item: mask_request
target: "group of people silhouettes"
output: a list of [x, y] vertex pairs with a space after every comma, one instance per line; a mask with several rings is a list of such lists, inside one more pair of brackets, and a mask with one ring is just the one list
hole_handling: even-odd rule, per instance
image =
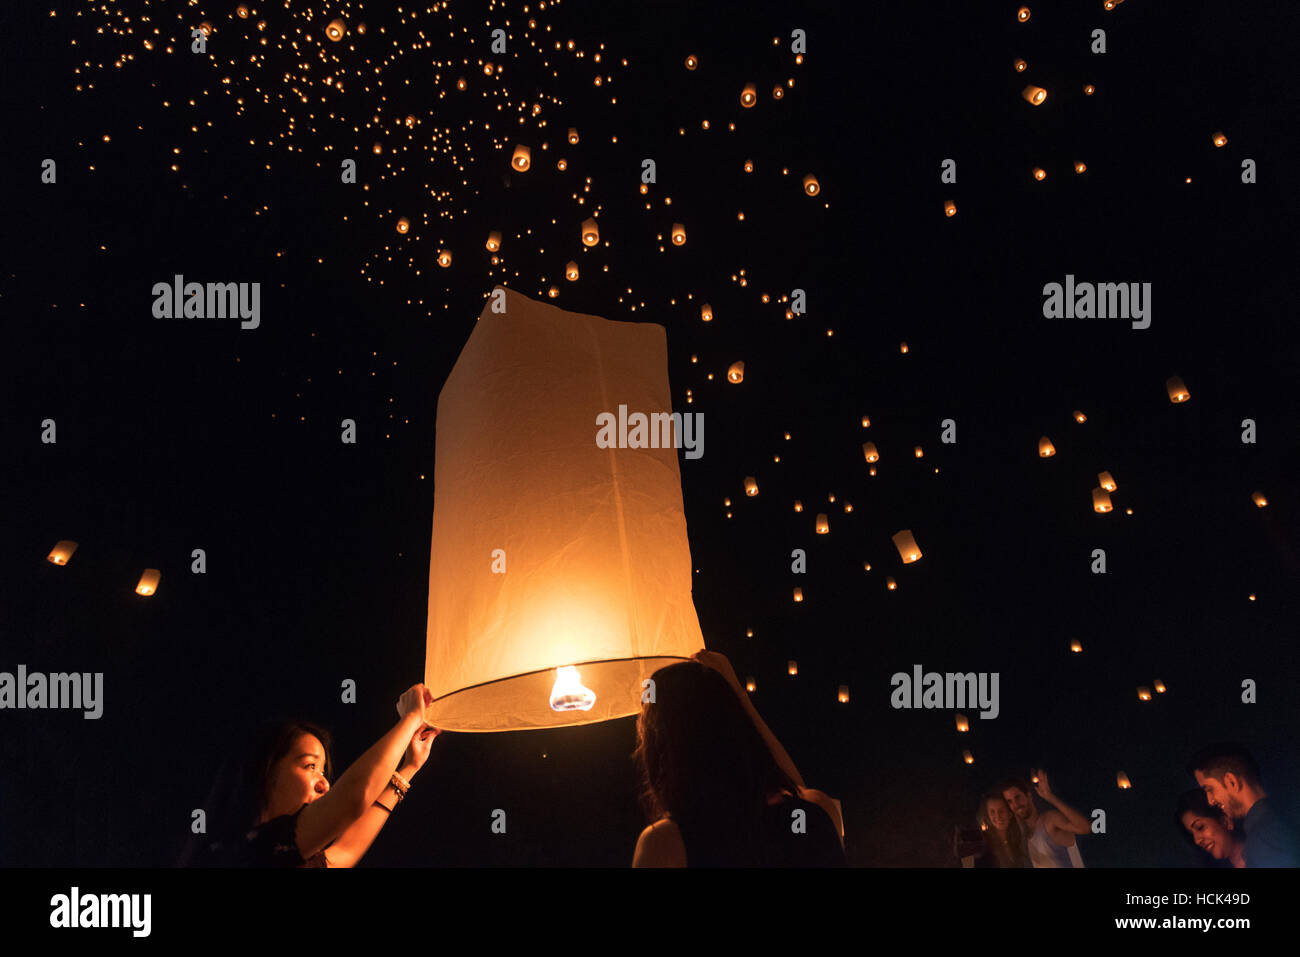
[[[655, 671], [655, 699], [644, 703], [638, 719], [635, 758], [641, 773], [641, 802], [648, 821], [631, 854], [633, 867], [738, 866], [759, 867], [844, 866], [843, 825], [839, 803], [821, 791], [807, 788], [792, 760], [760, 716], [725, 656], [704, 650], [692, 658]], [[186, 866], [267, 867], [350, 867], [363, 857], [423, 766], [438, 732], [422, 718], [433, 697], [423, 685], [414, 685], [398, 699], [399, 722], [335, 780], [327, 731], [302, 720], [275, 724], [239, 764], [226, 769], [209, 799], [207, 833], [193, 837], [180, 862]]]
[[[1175, 806], [1175, 825], [1182, 836], [1205, 853], [1215, 863], [1237, 867], [1300, 867], [1300, 834], [1268, 796], [1258, 766], [1249, 751], [1240, 745], [1223, 743], [1204, 748], [1189, 761], [1186, 769], [1199, 786], [1180, 794]], [[967, 867], [1084, 867], [1075, 837], [1091, 833], [1091, 820], [1059, 798], [1051, 789], [1046, 773], [1040, 769], [1033, 773], [1033, 784], [1012, 777], [981, 796], [977, 813], [982, 845], [963, 856], [958, 834], [959, 855]], [[1035, 793], [1050, 807], [1040, 809], [1032, 798]]]

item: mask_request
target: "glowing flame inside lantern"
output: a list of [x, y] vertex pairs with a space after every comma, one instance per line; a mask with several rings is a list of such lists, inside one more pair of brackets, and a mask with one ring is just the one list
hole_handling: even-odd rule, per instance
[[581, 683], [581, 676], [576, 666], [563, 666], [556, 669], [556, 680], [550, 695], [549, 703], [553, 711], [590, 710], [596, 702], [596, 694]]

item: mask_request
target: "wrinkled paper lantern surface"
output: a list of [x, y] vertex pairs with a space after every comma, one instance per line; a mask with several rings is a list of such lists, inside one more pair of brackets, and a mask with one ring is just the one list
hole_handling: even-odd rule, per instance
[[[644, 680], [656, 670], [699, 652], [704, 644], [691, 594], [692, 570], [676, 448], [599, 448], [597, 440], [599, 414], [671, 412], [665, 329], [655, 324], [612, 321], [562, 310], [507, 290], [504, 315], [485, 308], [438, 396], [425, 681], [435, 699], [424, 714], [431, 726], [457, 731], [506, 731], [593, 723], [639, 713]], [[594, 704], [555, 711], [551, 703], [559, 668], [576, 667], [581, 687], [595, 693]]]

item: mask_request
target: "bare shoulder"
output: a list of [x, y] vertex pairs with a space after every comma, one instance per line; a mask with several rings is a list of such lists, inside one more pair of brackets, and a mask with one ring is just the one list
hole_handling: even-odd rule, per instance
[[645, 828], [639, 836], [634, 854], [633, 867], [686, 867], [685, 849], [678, 826], [669, 818], [665, 817], [656, 823]]

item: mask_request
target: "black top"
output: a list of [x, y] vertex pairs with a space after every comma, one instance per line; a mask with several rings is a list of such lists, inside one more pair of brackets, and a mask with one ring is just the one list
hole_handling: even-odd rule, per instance
[[1244, 851], [1246, 866], [1251, 868], [1266, 867], [1300, 867], [1300, 839], [1290, 824], [1280, 816], [1266, 797], [1255, 802], [1245, 819], [1246, 843]]
[[[838, 832], [829, 814], [819, 804], [786, 794], [780, 802], [765, 806], [752, 829], [743, 828], [733, 816], [724, 822], [694, 826], [690, 822], [674, 819], [681, 833], [688, 867], [846, 867], [845, 857]], [[796, 809], [804, 811], [801, 824], [793, 815]]]
[[302, 808], [293, 814], [276, 817], [250, 830], [229, 844], [213, 843], [210, 848], [209, 864], [220, 867], [267, 867], [271, 868], [328, 867], [323, 850], [304, 860], [299, 852], [295, 836], [297, 820]]

